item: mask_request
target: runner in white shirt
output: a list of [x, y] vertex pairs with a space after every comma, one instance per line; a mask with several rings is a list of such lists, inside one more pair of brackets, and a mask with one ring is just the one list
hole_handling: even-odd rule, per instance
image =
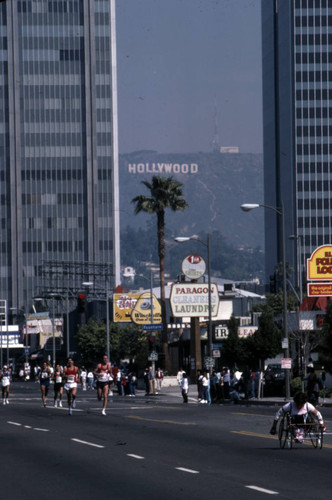
[[4, 365], [2, 371], [0, 372], [0, 376], [2, 388], [2, 397], [3, 405], [8, 404], [9, 404], [9, 394], [11, 378], [11, 373], [7, 365]]
[[64, 368], [63, 377], [65, 379], [65, 383], [64, 387], [67, 393], [68, 404], [69, 410], [69, 415], [72, 415], [72, 409], [76, 408], [77, 385], [80, 380], [80, 373], [78, 367], [74, 365], [73, 359], [70, 356], [67, 361], [67, 366]]
[[102, 415], [106, 417], [107, 399], [109, 388], [109, 380], [112, 375], [111, 364], [108, 359], [108, 355], [104, 355], [102, 362], [98, 364], [94, 371], [94, 374], [97, 378], [97, 396], [99, 401], [103, 400], [103, 404]]

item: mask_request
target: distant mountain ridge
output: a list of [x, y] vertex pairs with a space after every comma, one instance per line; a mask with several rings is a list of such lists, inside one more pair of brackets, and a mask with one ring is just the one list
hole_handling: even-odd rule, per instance
[[184, 196], [190, 207], [183, 212], [175, 212], [167, 211], [166, 218], [166, 226], [176, 234], [183, 235], [192, 235], [201, 231], [210, 232], [217, 230], [233, 245], [237, 247], [246, 246], [263, 248], [264, 242], [263, 210], [256, 210], [249, 214], [241, 211], [240, 205], [244, 203], [263, 203], [263, 159], [261, 154], [243, 154], [197, 153], [179, 154], [175, 153], [163, 154], [149, 150], [145, 150], [120, 155], [119, 162], [120, 204], [120, 223], [122, 228], [129, 226], [134, 228], [146, 226], [147, 221], [151, 222], [151, 216], [144, 214], [134, 215], [134, 205], [130, 202], [135, 196], [142, 194], [149, 195], [148, 190], [141, 184], [141, 180], [150, 180], [153, 175], [172, 176], [184, 185]]

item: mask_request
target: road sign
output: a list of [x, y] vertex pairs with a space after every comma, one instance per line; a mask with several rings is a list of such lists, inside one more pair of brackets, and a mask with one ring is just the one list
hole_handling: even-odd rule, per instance
[[197, 279], [203, 276], [205, 272], [206, 268], [206, 263], [201, 256], [193, 254], [188, 256], [183, 260], [182, 265], [182, 273], [190, 279]]
[[142, 329], [145, 331], [151, 331], [162, 330], [163, 328], [163, 324], [161, 323], [157, 323], [159, 324], [144, 324], [142, 325]]
[[214, 349], [213, 352], [213, 357], [216, 358], [220, 358], [221, 356], [220, 350], [218, 349]]
[[211, 357], [208, 356], [204, 357], [204, 365], [206, 369], [210, 369], [214, 368], [215, 364], [215, 360], [214, 357]]
[[281, 368], [284, 369], [291, 369], [292, 367], [292, 359], [290, 358], [282, 358], [281, 363]]
[[152, 351], [149, 355], [148, 360], [151, 361], [158, 361], [158, 353], [156, 351]]

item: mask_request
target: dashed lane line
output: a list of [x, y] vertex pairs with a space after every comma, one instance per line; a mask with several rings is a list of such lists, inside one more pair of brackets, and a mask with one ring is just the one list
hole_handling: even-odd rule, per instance
[[128, 457], [134, 458], [139, 460], [143, 460], [144, 458], [144, 457], [139, 455], [133, 454], [127, 454]]
[[93, 443], [82, 440], [75, 438], [71, 438], [71, 440], [80, 444], [82, 444], [93, 447], [101, 449], [105, 448], [105, 446], [96, 444], [97, 443]]
[[155, 419], [142, 417], [134, 415], [126, 415], [125, 418], [138, 420], [141, 421], [148, 421], [153, 422], [170, 424], [175, 425], [195, 426], [196, 424], [197, 423], [189, 422], [180, 422], [171, 420]]
[[247, 485], [246, 488], [252, 489], [257, 491], [271, 495], [277, 495], [280, 493], [272, 490], [270, 490], [256, 486], [252, 485]]
[[22, 426], [22, 424], [17, 422], [7, 421], [8, 424], [16, 426]]
[[175, 469], [180, 471], [189, 473], [194, 474], [199, 474], [199, 471], [194, 470], [186, 468], [180, 467], [176, 467]]

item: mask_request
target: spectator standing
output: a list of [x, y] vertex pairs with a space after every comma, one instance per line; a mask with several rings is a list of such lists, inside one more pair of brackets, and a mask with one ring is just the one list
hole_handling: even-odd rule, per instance
[[188, 403], [188, 396], [189, 388], [188, 377], [186, 373], [184, 371], [181, 381], [181, 388], [183, 400], [184, 403]]
[[149, 393], [150, 395], [155, 393], [154, 388], [154, 383], [155, 383], [153, 370], [152, 366], [149, 366], [149, 374], [150, 372], [149, 381]]
[[229, 399], [230, 382], [231, 378], [230, 375], [230, 371], [228, 367], [225, 367], [223, 371], [223, 375], [224, 391], [224, 395], [225, 399]]
[[160, 367], [157, 369], [156, 376], [156, 381], [157, 391], [161, 391], [162, 385], [162, 383], [164, 376], [163, 372]]
[[186, 372], [181, 368], [183, 367], [181, 367], [178, 372], [177, 375], [177, 381], [179, 386], [181, 386], [181, 383], [183, 375]]
[[306, 381], [307, 383], [307, 387], [308, 401], [315, 406], [318, 404], [319, 394], [319, 380], [315, 372], [314, 367], [312, 367], [308, 366], [308, 373]]
[[145, 386], [146, 393], [145, 396], [148, 396], [149, 394], [149, 378], [150, 376], [149, 367], [146, 367], [144, 373], [143, 377]]
[[208, 397], [209, 383], [209, 379], [208, 374], [205, 370], [203, 373], [202, 384], [202, 398], [201, 403], [203, 404], [207, 404], [208, 402]]
[[11, 376], [11, 372], [7, 365], [4, 365], [0, 373], [0, 377], [2, 389], [2, 399], [3, 405], [7, 404], [8, 406], [9, 402], [9, 399], [10, 385], [12, 377]]
[[87, 372], [85, 367], [83, 366], [81, 370], [81, 377], [82, 389], [83, 391], [87, 391]]
[[135, 373], [130, 373], [129, 378], [130, 395], [131, 397], [135, 397], [136, 396], [137, 378]]
[[250, 370], [250, 375], [251, 393], [251, 398], [255, 398], [256, 396], [256, 391], [255, 393], [256, 387], [256, 375], [254, 370]]
[[203, 376], [201, 370], [197, 370], [196, 383], [197, 383], [198, 401], [199, 402], [201, 402], [202, 398], [202, 384]]
[[94, 390], [94, 375], [92, 371], [93, 370], [89, 370], [87, 375], [88, 385], [88, 389], [90, 390]]

